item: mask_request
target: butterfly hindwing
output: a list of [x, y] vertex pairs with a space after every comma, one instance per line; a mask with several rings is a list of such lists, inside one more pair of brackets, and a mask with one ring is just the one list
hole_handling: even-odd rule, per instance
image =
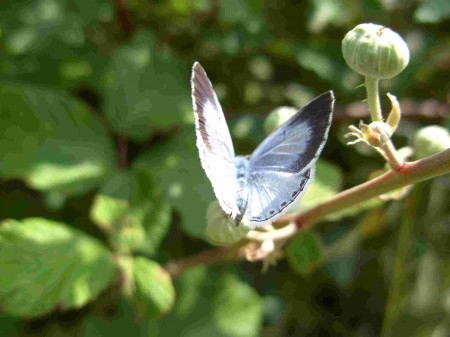
[[326, 141], [331, 122], [334, 99], [332, 92], [328, 92], [316, 98], [265, 139], [252, 154], [250, 158], [248, 186], [249, 190], [249, 197], [247, 209], [245, 216], [251, 227], [261, 226], [274, 221], [299, 197], [313, 177], [316, 161]]
[[211, 84], [204, 70], [200, 64], [196, 62], [193, 67], [191, 81], [192, 95], [195, 120], [197, 143], [202, 166], [211, 182], [215, 194], [223, 210], [234, 218], [239, 212], [236, 202], [237, 185], [236, 170], [234, 164], [234, 160], [235, 154], [231, 138], [222, 109]]

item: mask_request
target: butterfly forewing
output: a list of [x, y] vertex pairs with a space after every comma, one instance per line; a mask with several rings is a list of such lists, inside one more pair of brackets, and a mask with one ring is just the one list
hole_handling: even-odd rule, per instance
[[212, 184], [215, 194], [224, 212], [234, 217], [239, 213], [236, 201], [237, 185], [236, 170], [234, 164], [234, 159], [235, 155], [231, 138], [222, 109], [211, 84], [204, 70], [199, 63], [196, 62], [193, 67], [191, 81], [193, 105], [194, 110], [197, 142], [200, 157], [202, 166]]
[[334, 99], [332, 92], [328, 92], [316, 98], [268, 137], [259, 145], [250, 158], [249, 175], [249, 198], [246, 216], [247, 220], [251, 222], [253, 227], [264, 224], [268, 221], [273, 221], [297, 199], [313, 176], [315, 163], [326, 141], [331, 122]]

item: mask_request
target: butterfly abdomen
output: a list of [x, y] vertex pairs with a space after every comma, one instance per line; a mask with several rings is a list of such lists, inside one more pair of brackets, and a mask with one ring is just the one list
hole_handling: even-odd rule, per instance
[[235, 218], [236, 224], [239, 224], [244, 216], [248, 203], [248, 185], [249, 160], [247, 157], [237, 156], [235, 160], [236, 175], [238, 184], [238, 190], [236, 194], [236, 202], [239, 210], [239, 214]]

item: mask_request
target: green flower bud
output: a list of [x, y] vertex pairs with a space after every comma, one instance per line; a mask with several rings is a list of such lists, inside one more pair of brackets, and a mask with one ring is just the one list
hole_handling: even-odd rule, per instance
[[363, 123], [360, 123], [360, 128], [362, 132], [363, 136], [367, 143], [368, 143], [372, 146], [377, 147], [383, 146], [389, 139], [392, 135], [392, 130], [390, 126], [384, 122], [377, 121], [371, 123], [367, 125]]
[[207, 213], [207, 223], [206, 234], [211, 243], [218, 245], [228, 245], [237, 242], [245, 237], [249, 230], [241, 225], [236, 225], [236, 222], [232, 219], [226, 216], [222, 209], [217, 201], [213, 201], [208, 208]]
[[347, 33], [342, 42], [342, 50], [344, 59], [350, 68], [362, 75], [372, 77], [378, 79], [389, 79], [399, 74], [407, 66], [410, 57], [409, 50], [404, 40], [396, 33], [388, 28], [375, 24], [367, 23], [358, 25], [354, 29]]
[[270, 134], [280, 126], [294, 115], [294, 114], [299, 110], [293, 107], [282, 106], [277, 108], [273, 110], [265, 120], [264, 124], [264, 128], [266, 132], [266, 134]]
[[415, 150], [415, 158], [420, 159], [435, 154], [450, 148], [450, 133], [447, 129], [441, 126], [433, 125], [432, 126], [428, 126], [418, 130], [414, 138], [413, 146]]

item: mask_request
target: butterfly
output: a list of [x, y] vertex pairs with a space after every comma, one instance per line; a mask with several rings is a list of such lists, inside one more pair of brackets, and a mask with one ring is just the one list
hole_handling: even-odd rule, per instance
[[252, 228], [266, 226], [274, 222], [300, 198], [314, 177], [316, 162], [326, 142], [331, 123], [334, 103], [334, 96], [332, 90], [317, 97], [267, 137], [250, 156], [236, 156], [230, 134], [219, 100], [205, 71], [199, 63], [195, 62], [192, 69], [191, 84], [196, 134], [196, 142], [202, 167], [211, 183], [215, 194], [224, 212], [238, 224], [242, 222], [245, 227]]

